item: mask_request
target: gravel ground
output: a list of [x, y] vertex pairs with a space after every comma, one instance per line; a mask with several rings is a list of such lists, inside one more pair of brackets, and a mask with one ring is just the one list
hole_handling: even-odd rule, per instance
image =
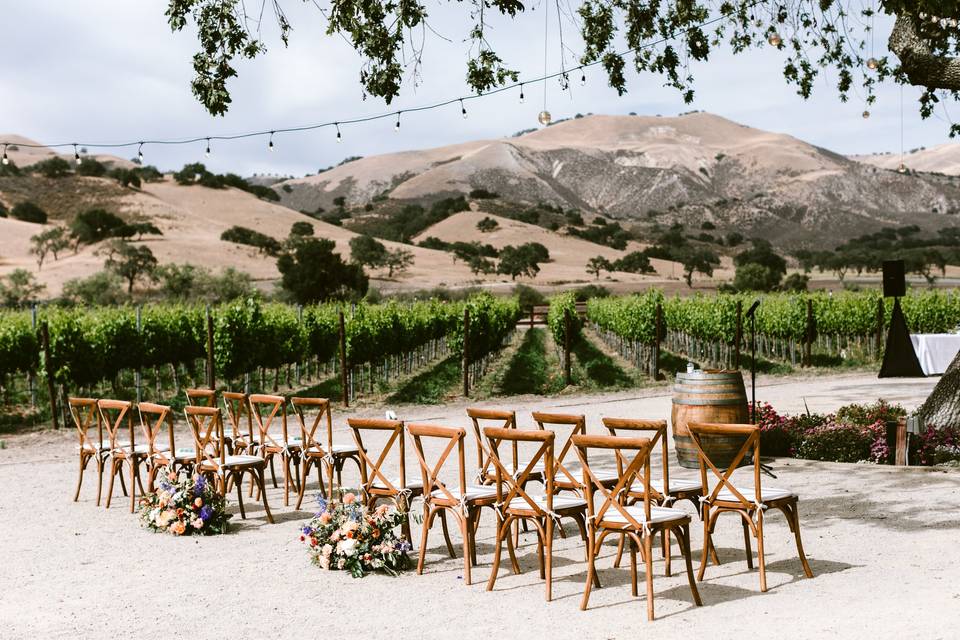
[[[230, 535], [207, 538], [179, 539], [142, 530], [121, 499], [108, 511], [95, 505], [95, 474], [88, 475], [78, 504], [71, 501], [76, 472], [75, 433], [34, 432], [7, 438], [0, 455], [0, 539], [5, 567], [0, 573], [0, 638], [191, 637], [195, 638], [326, 637], [489, 637], [611, 638], [646, 633], [661, 638], [725, 637], [752, 638], [955, 638], [960, 620], [959, 549], [960, 473], [779, 459], [772, 462], [777, 479], [763, 482], [799, 493], [803, 540], [815, 579], [804, 578], [790, 532], [780, 514], [767, 517], [768, 593], [760, 593], [758, 572], [746, 569], [741, 530], [732, 518], [720, 520], [715, 537], [723, 565], [709, 568], [700, 588], [704, 607], [694, 607], [684, 574], [664, 577], [662, 558], [654, 561], [656, 622], [647, 622], [641, 574], [640, 598], [630, 596], [629, 569], [613, 570], [614, 546], [606, 547], [598, 564], [603, 588], [593, 590], [588, 612], [578, 610], [586, 574], [582, 545], [571, 523], [555, 548], [553, 602], [546, 604], [538, 575], [533, 533], [523, 535], [518, 553], [523, 573], [515, 576], [504, 566], [493, 593], [484, 591], [492, 559], [493, 516], [485, 512], [479, 534], [479, 562], [472, 587], [463, 584], [460, 561], [447, 558], [438, 528], [431, 535], [424, 576], [410, 572], [396, 579], [376, 574], [359, 580], [310, 566], [297, 529], [310, 514], [282, 507], [282, 489], [268, 491], [277, 524], [268, 525], [259, 506], [250, 505], [246, 522], [236, 517]], [[832, 410], [850, 401], [869, 401], [881, 396], [914, 408], [937, 380], [880, 380], [864, 375], [779, 380], [759, 388], [757, 396], [785, 412]], [[522, 427], [530, 424], [529, 410], [548, 409], [587, 413], [589, 430], [598, 432], [601, 416], [660, 417], [669, 415], [669, 391], [661, 389], [646, 393], [511, 399], [485, 405], [516, 408]], [[462, 404], [400, 408], [401, 418], [467, 426]], [[696, 518], [691, 528], [695, 563], [699, 561], [702, 531]], [[338, 438], [347, 439], [343, 413], [336, 415]], [[468, 470], [475, 459], [472, 437], [467, 439]], [[348, 466], [345, 483], [356, 483], [356, 471]], [[671, 467], [672, 477], [684, 477], [691, 472]], [[683, 567], [675, 546], [674, 570]]]

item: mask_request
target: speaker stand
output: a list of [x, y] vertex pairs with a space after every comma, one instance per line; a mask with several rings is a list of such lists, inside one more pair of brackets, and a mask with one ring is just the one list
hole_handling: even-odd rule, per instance
[[879, 378], [895, 377], [925, 377], [910, 338], [909, 331], [900, 304], [899, 296], [895, 301], [887, 337], [885, 350], [881, 369], [878, 375]]

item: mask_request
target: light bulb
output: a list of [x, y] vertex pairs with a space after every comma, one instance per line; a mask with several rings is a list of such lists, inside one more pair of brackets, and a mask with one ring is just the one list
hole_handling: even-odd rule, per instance
[[541, 125], [546, 126], [550, 124], [552, 117], [549, 111], [543, 109], [538, 115], [538, 121]]
[[144, 155], [142, 151], [143, 142], [139, 143], [137, 158], [138, 156], [138, 161], [142, 164], [144, 159]]
[[460, 100], [462, 116], [465, 119], [467, 119], [468, 115], [466, 110], [462, 99]]
[[341, 132], [340, 132], [338, 123], [335, 123], [336, 131], [336, 140], [337, 144], [342, 142]]
[[520, 90], [519, 102], [524, 105], [525, 101], [523, 90], [523, 86], [521, 83]]
[[268, 149], [271, 153], [274, 149], [274, 144], [272, 139], [273, 135], [274, 132], [270, 132], [270, 138], [268, 144]]
[[866, 62], [866, 66], [871, 70], [875, 70], [879, 67], [879, 63], [877, 59], [871, 56]]
[[581, 86], [585, 86], [586, 82], [585, 71], [584, 73], [581, 69], [581, 77], [580, 82]]
[[397, 113], [397, 118], [395, 126], [395, 131], [399, 133], [400, 127], [400, 112]]
[[76, 145], [75, 148], [75, 161], [78, 166], [82, 164], [82, 160], [77, 150]]
[[904, 174], [907, 172], [907, 168], [905, 164], [901, 163], [897, 169], [898, 173]]
[[870, 114], [869, 110], [864, 110], [862, 114], [862, 116], [864, 119], [868, 119], [869, 118], [871, 114]]
[[768, 41], [771, 46], [778, 47], [782, 44], [782, 39], [778, 33], [774, 32], [768, 36]]
[[210, 144], [209, 138], [207, 138], [207, 143], [205, 151], [205, 155], [206, 157], [210, 157], [211, 153]]
[[4, 145], [2, 157], [2, 165], [8, 165], [9, 163], [9, 159], [7, 153], [7, 145]]

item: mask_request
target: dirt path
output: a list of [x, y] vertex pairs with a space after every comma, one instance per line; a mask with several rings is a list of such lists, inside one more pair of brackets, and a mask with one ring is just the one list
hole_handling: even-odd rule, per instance
[[[4, 551], [4, 570], [0, 572], [0, 636], [6, 638], [195, 637], [252, 638], [351, 637], [472, 638], [511, 637], [602, 638], [648, 635], [659, 638], [732, 637], [953, 638], [960, 619], [957, 537], [960, 532], [960, 473], [788, 460], [775, 460], [776, 485], [799, 492], [803, 539], [816, 578], [803, 579], [791, 536], [781, 516], [767, 518], [767, 540], [770, 592], [760, 594], [758, 575], [745, 567], [741, 529], [732, 519], [719, 522], [715, 538], [724, 565], [710, 568], [700, 586], [704, 607], [694, 608], [683, 576], [664, 577], [662, 559], [654, 563], [657, 622], [646, 623], [644, 598], [630, 597], [629, 570], [612, 570], [613, 546], [605, 550], [599, 564], [603, 589], [594, 590], [588, 612], [578, 610], [585, 576], [582, 545], [571, 524], [555, 550], [554, 602], [544, 603], [532, 535], [523, 536], [518, 554], [524, 572], [516, 577], [504, 569], [493, 592], [484, 591], [492, 557], [493, 516], [485, 512], [479, 534], [479, 562], [472, 586], [463, 585], [461, 561], [447, 558], [439, 531], [432, 531], [424, 576], [409, 573], [397, 578], [374, 575], [361, 580], [312, 567], [297, 538], [298, 527], [310, 514], [282, 507], [282, 489], [268, 492], [278, 523], [266, 525], [261, 510], [253, 506], [228, 536], [187, 540], [148, 533], [118, 500], [109, 511], [94, 506], [95, 474], [87, 475], [79, 504], [71, 501], [75, 472], [74, 434], [42, 432], [8, 437], [0, 456], [0, 546]], [[872, 400], [879, 396], [914, 408], [937, 380], [880, 380], [862, 375], [824, 377], [761, 382], [757, 396], [788, 412], [832, 410], [847, 402]], [[528, 426], [533, 408], [585, 413], [594, 432], [601, 416], [665, 416], [670, 408], [668, 388], [611, 394], [501, 399], [481, 405], [517, 408], [521, 426]], [[464, 401], [444, 406], [403, 408], [404, 419], [464, 425]], [[695, 562], [703, 535], [696, 520], [692, 530]], [[472, 437], [468, 436], [466, 458], [470, 471], [476, 458]], [[344, 440], [343, 414], [337, 416], [337, 439]], [[687, 477], [691, 472], [671, 466], [671, 477]], [[356, 483], [356, 471], [348, 467], [345, 482]], [[369, 408], [359, 413], [378, 416], [382, 410]]]

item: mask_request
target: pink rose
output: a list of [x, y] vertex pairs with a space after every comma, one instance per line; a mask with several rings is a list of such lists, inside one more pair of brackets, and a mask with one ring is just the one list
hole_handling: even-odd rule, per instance
[[345, 504], [353, 504], [356, 500], [356, 495], [351, 492], [347, 492], [343, 497], [342, 502]]

